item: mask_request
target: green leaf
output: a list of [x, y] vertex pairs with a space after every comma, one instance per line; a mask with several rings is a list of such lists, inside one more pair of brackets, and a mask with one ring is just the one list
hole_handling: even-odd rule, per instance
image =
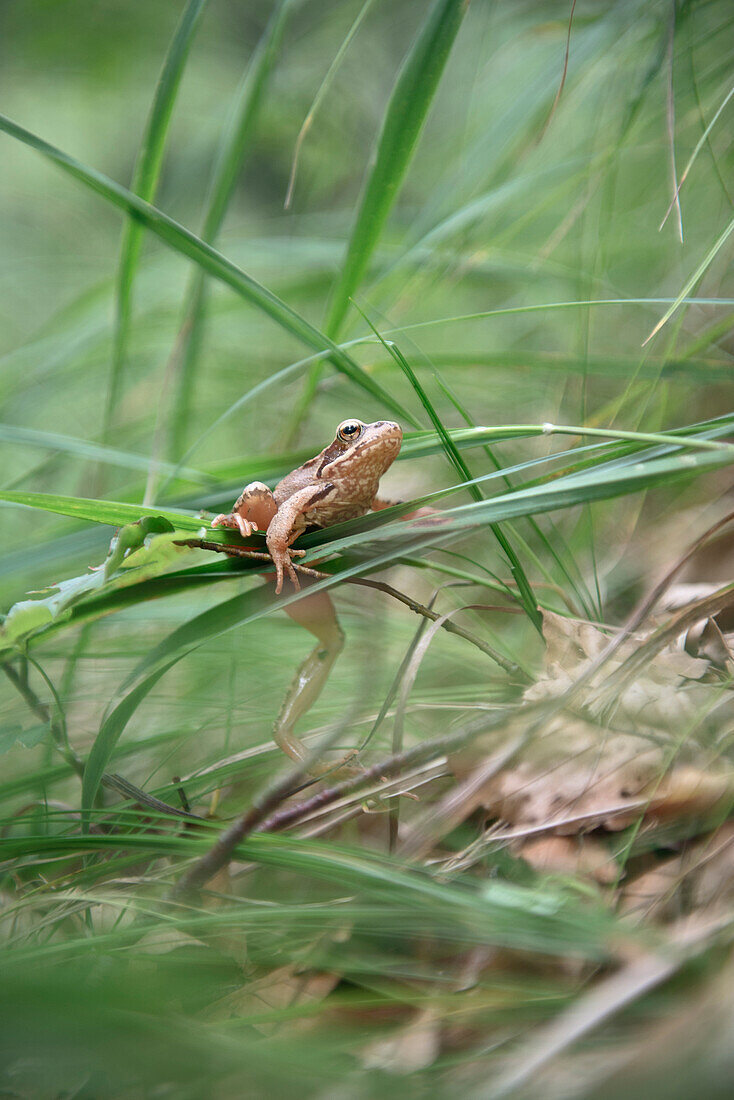
[[270, 317], [286, 331], [313, 350], [327, 352], [327, 357], [332, 364], [382, 405], [410, 423], [415, 424], [414, 418], [377, 382], [360, 367], [347, 353], [274, 294], [240, 269], [215, 249], [158, 209], [99, 172], [86, 166], [5, 116], [0, 114], [0, 130], [37, 151], [87, 187], [140, 222], [174, 250], [194, 261], [202, 270], [229, 286], [237, 293]]

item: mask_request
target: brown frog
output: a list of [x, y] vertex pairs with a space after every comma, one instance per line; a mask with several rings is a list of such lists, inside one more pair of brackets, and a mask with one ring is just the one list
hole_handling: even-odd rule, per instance
[[321, 452], [282, 479], [272, 492], [263, 483], [254, 482], [246, 486], [230, 513], [217, 515], [211, 526], [237, 529], [246, 539], [253, 531], [265, 530], [268, 549], [276, 569], [276, 593], [281, 593], [285, 572], [297, 590], [301, 588], [291, 558], [304, 555], [305, 551], [291, 549], [291, 544], [310, 526], [325, 527], [363, 515], [370, 510], [378, 510], [386, 505], [377, 496], [379, 481], [397, 456], [402, 442], [402, 430], [396, 422], [380, 421], [366, 424], [357, 419], [347, 419], [338, 426], [334, 441]]

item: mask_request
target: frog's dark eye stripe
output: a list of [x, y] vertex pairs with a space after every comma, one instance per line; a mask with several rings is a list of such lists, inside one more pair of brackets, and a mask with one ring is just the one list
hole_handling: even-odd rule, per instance
[[358, 439], [362, 433], [363, 427], [362, 423], [357, 420], [348, 420], [341, 423], [337, 430], [337, 437], [345, 442], [352, 442]]

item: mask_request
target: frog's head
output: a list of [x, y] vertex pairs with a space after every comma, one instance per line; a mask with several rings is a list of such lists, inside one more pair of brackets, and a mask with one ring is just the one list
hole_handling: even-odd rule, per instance
[[334, 442], [323, 453], [325, 460], [321, 466], [320, 476], [344, 476], [352, 473], [363, 472], [379, 479], [396, 458], [402, 444], [402, 429], [398, 423], [386, 421], [379, 421], [367, 424], [353, 417], [344, 421], [338, 426]]

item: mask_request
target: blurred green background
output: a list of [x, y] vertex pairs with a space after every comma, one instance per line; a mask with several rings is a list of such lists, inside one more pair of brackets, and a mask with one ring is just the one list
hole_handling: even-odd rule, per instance
[[[729, 238], [734, 198], [732, 103], [711, 123], [731, 90], [734, 14], [730, 1], [580, 0], [574, 9], [563, 81], [571, 4], [552, 0], [472, 0], [427, 110], [426, 124], [354, 300], [411, 361], [446, 427], [465, 426], [457, 402], [477, 425], [552, 423], [659, 433], [731, 412], [734, 289]], [[215, 279], [205, 282], [202, 315], [184, 377], [177, 351], [195, 266], [146, 231], [131, 293], [131, 318], [116, 389], [111, 391], [123, 214], [20, 142], [0, 133], [0, 434], [2, 489], [222, 509], [248, 479], [286, 472], [289, 454], [316, 454], [344, 418], [384, 419], [391, 411], [327, 364], [309, 397], [307, 365], [232, 408], [253, 387], [309, 355], [309, 349]], [[80, 1096], [155, 1095], [285, 1095], [294, 1083], [308, 1096], [378, 1095], [382, 1071], [353, 1070], [358, 1012], [340, 1033], [326, 1011], [317, 1042], [269, 1031], [266, 1047], [253, 1019], [199, 1032], [198, 1011], [238, 986], [241, 960], [225, 941], [253, 918], [249, 978], [305, 957], [329, 969], [342, 926], [331, 891], [305, 870], [258, 870], [253, 895], [279, 912], [271, 938], [252, 915], [155, 963], [141, 949], [131, 972], [121, 963], [131, 942], [105, 908], [129, 870], [131, 909], [139, 918], [170, 869], [165, 859], [63, 868], [55, 900], [31, 854], [8, 872], [4, 929], [16, 958], [3, 1028], [7, 1095]], [[212, 0], [203, 6], [172, 110], [153, 204], [198, 235], [242, 80], [252, 76], [277, 15], [281, 34], [251, 122], [216, 247], [322, 330], [392, 87], [432, 5], [414, 0], [264, 2]], [[157, 81], [185, 4], [27, 0], [0, 4], [0, 111], [90, 168], [130, 187]], [[125, 730], [113, 765], [134, 782], [175, 802], [173, 776], [183, 775], [189, 799], [228, 818], [242, 809], [281, 763], [268, 737], [283, 694], [309, 643], [289, 619], [276, 615], [213, 639], [164, 677]], [[544, 605], [617, 622], [692, 536], [725, 511], [731, 480], [727, 468], [695, 481], [518, 523], [516, 550]], [[54, 686], [74, 749], [85, 755], [121, 682], [170, 630], [251, 582], [235, 579], [149, 602], [51, 636], [32, 651]], [[341, 587], [336, 598], [348, 642], [334, 678], [301, 731], [310, 734], [346, 719], [349, 746], [367, 733], [418, 625], [407, 612], [372, 593]], [[113, 530], [2, 503], [0, 586], [2, 608], [103, 561]], [[79, 806], [79, 786], [10, 682], [2, 684], [2, 793], [7, 821], [32, 807], [27, 831], [53, 837]], [[411, 697], [406, 733], [410, 743], [446, 732], [473, 710], [512, 697], [512, 688], [480, 652], [441, 635], [432, 642]], [[363, 1023], [380, 1031], [395, 999], [416, 1000], [428, 969], [400, 937], [414, 909], [396, 900], [379, 942], [349, 948], [342, 997], [375, 1010]], [[536, 976], [483, 1007], [487, 1035], [543, 1017], [572, 995], [571, 980]], [[406, 500], [458, 481], [444, 455], [397, 462], [383, 482], [387, 496]], [[352, 348], [353, 356], [420, 424], [431, 427], [409, 381], [375, 340]], [[474, 627], [528, 669], [539, 662], [542, 643], [526, 618], [476, 616]], [[435, 562], [506, 579], [507, 564], [486, 529], [451, 543], [468, 561], [436, 555]], [[515, 438], [494, 448], [504, 468], [584, 441]], [[388, 579], [426, 602], [447, 577], [401, 565]], [[411, 1076], [406, 1096], [454, 1092], [453, 1053], [434, 1078]], [[49, 982], [23, 967], [35, 950], [70, 962]], [[285, 205], [299, 131], [328, 73], [328, 83], [301, 147], [291, 204]], [[58, 1047], [50, 1038], [81, 987], [83, 1007]], [[151, 458], [204, 471], [203, 485], [147, 465]], [[339, 341], [371, 335], [359, 312], [350, 306]], [[651, 342], [641, 345], [701, 265], [685, 301]], [[332, 906], [317, 934], [294, 903]], [[466, 455], [473, 477], [494, 470], [491, 456], [477, 448]], [[695, 153], [676, 209], [659, 228], [687, 162]], [[366, 905], [346, 919], [363, 929], [380, 918]], [[102, 992], [98, 953], [109, 949], [109, 990]], [[31, 667], [31, 685], [54, 708], [48, 685]], [[176, 1019], [174, 1053], [155, 1038]], [[92, 444], [125, 452], [102, 463]], [[429, 932], [452, 942], [444, 916]], [[149, 981], [151, 1028], [141, 1025]], [[391, 749], [384, 729], [370, 748]], [[245, 767], [230, 756], [257, 749]], [[132, 1072], [129, 1050], [146, 1052]], [[385, 847], [378, 829], [367, 846]]]

